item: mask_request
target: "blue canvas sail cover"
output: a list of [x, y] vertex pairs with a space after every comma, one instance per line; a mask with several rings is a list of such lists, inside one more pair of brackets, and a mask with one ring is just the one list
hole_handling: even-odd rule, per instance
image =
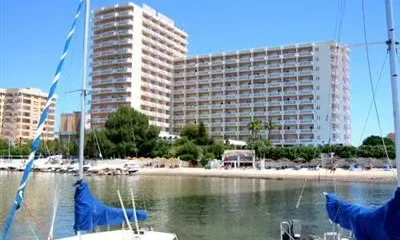
[[334, 194], [326, 194], [326, 209], [331, 220], [344, 228], [352, 231], [357, 240], [400, 240], [400, 188], [398, 188], [395, 193], [395, 197], [379, 208], [373, 208], [357, 204], [352, 204], [341, 199]]
[[[111, 207], [104, 204], [97, 200], [91, 193], [88, 184], [84, 180], [80, 180], [76, 183], [75, 202], [75, 218], [74, 231], [91, 231], [97, 226], [109, 226], [125, 222], [124, 214], [122, 209], [118, 208]], [[143, 210], [136, 210], [137, 220], [147, 220], [147, 211]], [[126, 209], [127, 216], [130, 221], [134, 221], [134, 214], [132, 209]]]

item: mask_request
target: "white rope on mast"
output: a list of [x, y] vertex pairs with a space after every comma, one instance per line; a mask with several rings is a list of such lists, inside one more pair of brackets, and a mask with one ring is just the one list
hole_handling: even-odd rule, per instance
[[301, 192], [296, 205], [296, 209], [299, 208], [300, 202], [303, 195], [304, 190], [307, 182], [307, 178], [306, 177], [301, 191]]
[[55, 187], [55, 192], [53, 206], [53, 213], [51, 225], [48, 237], [47, 239], [50, 240], [54, 239], [53, 235], [55, 220], [57, 212], [59, 199], [58, 198], [60, 192], [59, 191], [57, 183]]
[[127, 215], [126, 210], [123, 203], [121, 195], [119, 190], [117, 190], [117, 194], [122, 208], [125, 219], [127, 224], [130, 231], [133, 232], [133, 231], [130, 221], [129, 223], [129, 219]]
[[139, 231], [139, 227], [136, 213], [136, 208], [135, 203], [134, 196], [132, 188], [130, 190], [132, 203], [134, 218], [136, 229], [138, 231]]

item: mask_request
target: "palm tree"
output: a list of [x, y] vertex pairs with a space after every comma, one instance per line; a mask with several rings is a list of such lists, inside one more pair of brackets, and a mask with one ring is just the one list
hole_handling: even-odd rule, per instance
[[265, 126], [263, 126], [266, 131], [267, 129], [267, 138], [269, 141], [270, 137], [271, 131], [272, 130], [276, 127], [276, 123], [275, 125], [270, 119], [268, 122], [263, 125]]
[[256, 118], [247, 125], [248, 128], [251, 132], [252, 138], [255, 139], [257, 138], [258, 133], [262, 128], [262, 121], [260, 119]]

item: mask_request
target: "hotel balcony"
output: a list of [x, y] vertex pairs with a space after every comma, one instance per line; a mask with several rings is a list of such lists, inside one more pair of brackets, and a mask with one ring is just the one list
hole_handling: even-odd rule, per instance
[[95, 51], [102, 48], [111, 47], [120, 47], [126, 45], [131, 45], [133, 42], [134, 41], [130, 38], [126, 38], [118, 40], [103, 41], [105, 42], [97, 43], [93, 44], [93, 50]]
[[300, 57], [304, 57], [313, 56], [314, 53], [312, 52], [306, 51], [308, 52], [299, 52], [298, 55]]
[[102, 33], [96, 34], [93, 35], [93, 40], [96, 41], [102, 39], [113, 37], [122, 38], [128, 36], [132, 36], [133, 34], [133, 30], [121, 30], [117, 31], [110, 31]]
[[103, 123], [107, 121], [107, 117], [92, 117], [91, 120], [92, 123]]
[[278, 72], [274, 72], [276, 73], [270, 73], [269, 72], [268, 77], [271, 78], [277, 77], [278, 78], [282, 76], [282, 73]]
[[91, 103], [93, 104], [97, 104], [114, 103], [129, 103], [131, 102], [131, 98], [129, 97], [118, 97], [112, 98], [108, 97], [110, 98], [96, 98], [92, 99]]
[[313, 65], [313, 61], [300, 61], [299, 63], [298, 61], [298, 66], [308, 66]]
[[299, 124], [314, 124], [314, 120], [312, 119], [301, 119], [303, 120], [299, 120]]
[[301, 71], [299, 72], [298, 73], [299, 76], [304, 76], [313, 75], [313, 71]]
[[313, 85], [314, 83], [314, 81], [312, 80], [300, 80], [298, 81], [299, 85]]
[[116, 111], [118, 109], [116, 108], [92, 108], [91, 111], [92, 115], [94, 113], [111, 113]]
[[102, 95], [106, 94], [121, 93], [125, 93], [130, 92], [133, 90], [129, 87], [125, 87], [127, 88], [95, 88], [91, 90], [91, 94], [94, 95]]
[[280, 59], [281, 57], [281, 55], [279, 54], [270, 54], [272, 55], [268, 55], [267, 58], [269, 60]]
[[253, 61], [265, 61], [266, 60], [266, 56], [255, 56], [254, 58], [253, 56]]
[[263, 70], [267, 68], [267, 66], [263, 65], [261, 66], [255, 66], [254, 65], [253, 70]]
[[130, 73], [132, 72], [132, 68], [116, 68], [112, 69], [98, 70], [93, 71], [92, 76], [97, 76], [110, 75], [120, 73]]
[[[134, 51], [130, 48], [124, 48], [116, 50], [96, 51], [95, 53], [92, 54], [93, 59], [94, 58], [104, 57], [106, 56], [108, 57], [117, 55], [119, 56], [125, 54], [132, 54], [133, 52]], [[96, 61], [95, 59], [94, 62]]]
[[128, 20], [124, 20], [115, 22], [111, 22], [100, 24], [96, 24], [93, 28], [95, 31], [100, 30], [104, 30], [110, 28], [115, 28], [125, 26], [133, 25], [133, 21], [130, 19], [126, 19]]
[[92, 80], [91, 83], [92, 86], [96, 86], [112, 84], [121, 83], [126, 83], [131, 82], [131, 78], [129, 77], [118, 77], [116, 78], [112, 78], [100, 79]]
[[225, 64], [229, 64], [236, 63], [239, 61], [235, 58], [233, 59], [227, 59], [225, 60]]
[[94, 16], [94, 21], [96, 22], [100, 22], [104, 20], [111, 20], [109, 19], [115, 20], [115, 18], [122, 17], [133, 16], [133, 11], [129, 11], [114, 12], [106, 14], [96, 14], [95, 18]]
[[314, 143], [315, 140], [311, 138], [309, 139], [300, 139], [300, 143], [304, 144], [308, 144], [306, 143], [310, 144]]
[[93, 63], [93, 67], [101, 67], [110, 65], [123, 64], [130, 64], [132, 63], [132, 59], [130, 58], [119, 58], [121, 59], [116, 59], [102, 60], [98, 60]]

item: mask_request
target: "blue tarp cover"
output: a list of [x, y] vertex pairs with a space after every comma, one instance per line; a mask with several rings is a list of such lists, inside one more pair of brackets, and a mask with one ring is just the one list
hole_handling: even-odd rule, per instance
[[398, 188], [393, 199], [392, 199], [384, 205], [377, 208], [373, 208], [357, 204], [352, 204], [341, 199], [334, 194], [326, 194], [326, 209], [331, 220], [344, 228], [352, 231], [357, 240], [400, 240], [400, 188]]
[[[97, 226], [109, 226], [125, 222], [124, 214], [122, 209], [118, 208], [110, 207], [102, 203], [95, 198], [91, 193], [88, 185], [85, 181], [81, 180], [76, 183], [75, 202], [75, 218], [74, 231], [91, 231]], [[147, 220], [147, 211], [143, 210], [136, 210], [137, 220]], [[130, 221], [134, 221], [134, 215], [132, 209], [126, 209], [127, 215]]]

